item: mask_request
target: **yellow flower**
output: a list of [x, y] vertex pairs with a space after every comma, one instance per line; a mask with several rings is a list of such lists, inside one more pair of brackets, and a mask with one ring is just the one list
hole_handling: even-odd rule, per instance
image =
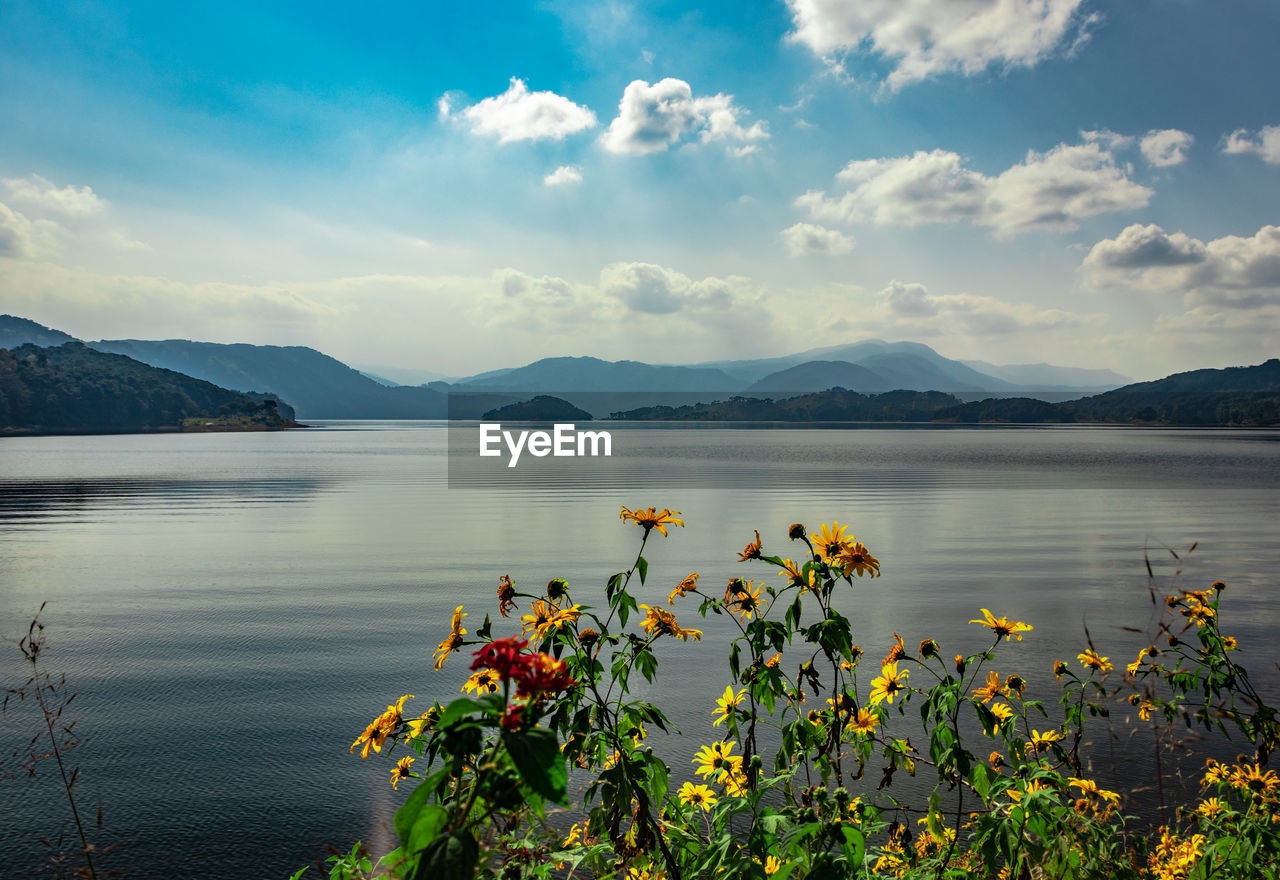
[[783, 559], [782, 570], [778, 572], [778, 577], [787, 577], [792, 585], [818, 593], [819, 579], [818, 571], [814, 568], [809, 568], [807, 574], [791, 558]]
[[642, 628], [651, 635], [670, 635], [678, 637], [685, 641], [692, 637], [696, 641], [700, 641], [703, 633], [699, 630], [681, 628], [674, 616], [664, 609], [641, 604], [637, 607], [646, 611], [646, 618], [641, 624]]
[[586, 835], [586, 822], [580, 822], [572, 825], [560, 848], [566, 849], [578, 845], [588, 845], [588, 839]]
[[853, 542], [852, 544], [843, 546], [834, 559], [834, 564], [839, 567], [846, 576], [856, 575], [860, 577], [866, 573], [872, 578], [880, 576], [880, 562], [868, 552], [866, 547], [861, 542]]
[[1002, 723], [1015, 715], [1014, 710], [1006, 704], [1002, 703], [993, 703], [990, 707], [991, 712], [995, 715], [999, 722]]
[[1215, 784], [1226, 780], [1229, 775], [1229, 768], [1224, 764], [1210, 758], [1206, 760], [1206, 773], [1203, 779], [1203, 785]]
[[905, 644], [901, 636], [896, 632], [894, 632], [894, 643], [888, 655], [882, 661], [882, 667], [901, 659], [906, 656]]
[[699, 573], [695, 572], [683, 579], [669, 595], [668, 604], [674, 604], [674, 600], [678, 597], [683, 597], [696, 590], [699, 577]]
[[638, 508], [633, 511], [621, 505], [620, 519], [633, 522], [643, 528], [647, 537], [650, 530], [655, 529], [665, 537], [668, 536], [667, 525], [684, 527], [684, 520], [678, 518], [680, 512], [667, 509], [658, 512], [654, 506], [643, 510]]
[[461, 648], [463, 644], [463, 637], [468, 631], [461, 626], [462, 619], [469, 615], [462, 610], [464, 606], [460, 605], [453, 611], [450, 634], [438, 645], [434, 655], [435, 659], [434, 667], [437, 671], [442, 668], [447, 659], [449, 654]]
[[717, 727], [728, 719], [734, 707], [740, 705], [746, 694], [745, 688], [736, 693], [731, 686], [726, 686], [725, 692], [717, 701], [716, 708], [713, 714], [713, 726]]
[[746, 561], [760, 558], [762, 546], [760, 535], [758, 530], [754, 530], [755, 535], [755, 539], [747, 544], [743, 551], [739, 552], [739, 561]]
[[1055, 680], [1060, 683], [1062, 675], [1066, 673], [1069, 669], [1068, 665], [1066, 661], [1059, 660], [1055, 662], [1053, 669]]
[[354, 753], [356, 747], [363, 745], [360, 757], [367, 759], [371, 748], [375, 752], [380, 752], [386, 740], [395, 730], [402, 720], [403, 707], [406, 700], [414, 695], [403, 695], [397, 702], [391, 705], [368, 725], [363, 733], [352, 743], [350, 751]]
[[717, 781], [725, 786], [726, 794], [732, 797], [746, 797], [749, 793], [746, 777], [742, 769], [742, 759], [738, 758], [732, 766], [721, 773]]
[[433, 729], [441, 715], [441, 708], [438, 703], [434, 707], [418, 718], [407, 720], [408, 730], [407, 737], [412, 738], [419, 737], [424, 731]]
[[834, 560], [845, 548], [850, 546], [855, 539], [851, 534], [846, 539], [845, 532], [848, 527], [842, 525], [837, 522], [832, 522], [829, 526], [825, 524], [821, 525], [818, 533], [809, 532], [809, 538], [815, 552], [829, 562]]
[[1109, 658], [1098, 655], [1091, 647], [1084, 652], [1077, 655], [1078, 659], [1085, 667], [1102, 672], [1106, 672], [1110, 671], [1115, 667], [1109, 662]]
[[1274, 770], [1263, 771], [1259, 764], [1244, 764], [1233, 767], [1229, 780], [1230, 784], [1238, 790], [1259, 794], [1268, 795], [1280, 788], [1280, 779]]
[[1205, 817], [1211, 819], [1215, 817], [1226, 810], [1226, 806], [1222, 801], [1216, 798], [1210, 798], [1198, 805], [1196, 812]]
[[701, 809], [708, 812], [718, 799], [717, 795], [707, 786], [686, 781], [679, 790], [677, 794], [679, 800], [686, 805]]
[[532, 633], [537, 641], [541, 641], [550, 631], [552, 621], [559, 610], [554, 604], [538, 599], [533, 602], [530, 613], [522, 616], [522, 635], [527, 637]]
[[853, 735], [872, 734], [879, 722], [879, 715], [866, 706], [856, 711], [856, 713], [845, 727], [846, 734]]
[[1060, 732], [1051, 730], [1042, 733], [1033, 729], [1031, 732], [1031, 740], [1027, 746], [1029, 752], [1036, 754], [1049, 748], [1051, 744], [1062, 740], [1063, 736]]
[[896, 662], [888, 662], [882, 668], [882, 676], [873, 679], [869, 701], [873, 707], [885, 701], [892, 704], [894, 696], [905, 687], [905, 682], [909, 676], [906, 669], [899, 671]]
[[973, 695], [984, 703], [988, 702], [1001, 694], [1003, 688], [999, 674], [993, 670], [989, 670], [986, 676], [986, 681], [985, 685], [973, 691]]
[[781, 658], [781, 654], [775, 654], [766, 660], [764, 665], [768, 668], [777, 668], [780, 666]]
[[1120, 797], [1118, 793], [1099, 788], [1095, 781], [1080, 778], [1068, 777], [1069, 786], [1078, 788], [1086, 799], [1093, 801], [1109, 802], [1118, 805]]
[[1022, 632], [1032, 631], [1034, 629], [1031, 625], [1021, 622], [1011, 622], [1005, 617], [995, 617], [987, 608], [980, 609], [986, 619], [975, 619], [968, 622], [986, 626], [992, 629], [998, 637], [1003, 637], [1006, 641], [1015, 637], [1018, 641], [1022, 640]]
[[500, 679], [495, 670], [484, 668], [472, 674], [461, 688], [461, 693], [465, 694], [472, 693], [478, 695], [497, 692], [500, 686]]
[[752, 580], [744, 583], [740, 582], [733, 599], [727, 603], [726, 607], [738, 616], [740, 620], [746, 621], [759, 614], [767, 607], [763, 601], [763, 587]]
[[1236, 638], [1231, 636], [1223, 637], [1223, 646], [1225, 651], [1232, 651], [1238, 649], [1238, 642]]
[[410, 776], [410, 766], [415, 759], [408, 756], [399, 760], [396, 767], [391, 772], [391, 783], [394, 789], [398, 789], [398, 782]]
[[736, 745], [735, 741], [721, 741], [701, 748], [695, 755], [693, 762], [696, 766], [695, 771], [698, 775], [706, 777], [721, 774], [741, 765], [742, 758], [731, 754]]

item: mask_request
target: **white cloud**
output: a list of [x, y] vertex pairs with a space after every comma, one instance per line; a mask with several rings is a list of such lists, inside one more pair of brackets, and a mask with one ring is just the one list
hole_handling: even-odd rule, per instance
[[563, 165], [544, 177], [543, 183], [547, 186], [563, 186], [581, 183], [583, 179], [580, 167], [576, 166]]
[[1223, 147], [1223, 152], [1230, 154], [1256, 153], [1268, 164], [1280, 165], [1280, 125], [1262, 127], [1256, 135], [1250, 135], [1246, 129], [1235, 130], [1227, 138]]
[[963, 293], [958, 294], [930, 295], [923, 284], [893, 281], [876, 295], [877, 313], [886, 324], [907, 334], [931, 335], [1002, 335], [1036, 331], [1051, 331], [1100, 324], [1106, 317], [1098, 314], [1081, 314], [1058, 309], [1045, 309], [1024, 303], [1013, 303], [986, 296]]
[[755, 142], [768, 139], [768, 133], [762, 122], [756, 122], [747, 127], [740, 121], [745, 112], [733, 104], [732, 96], [723, 94], [694, 98], [689, 83], [678, 79], [667, 78], [651, 85], [643, 80], [635, 80], [625, 88], [617, 116], [602, 136], [601, 143], [611, 152], [623, 154], [645, 154], [664, 150], [688, 135], [698, 134], [701, 142], [725, 142], [740, 156], [750, 152]]
[[512, 77], [507, 91], [500, 95], [486, 98], [461, 112], [471, 122], [473, 134], [497, 134], [500, 143], [525, 140], [534, 141], [546, 139], [557, 140], [597, 125], [596, 116], [589, 108], [576, 104], [564, 97], [549, 91], [530, 92], [523, 80]]
[[600, 273], [599, 290], [605, 295], [621, 301], [632, 311], [658, 315], [664, 315], [687, 310], [695, 311], [707, 309], [722, 311], [733, 308], [738, 301], [750, 293], [747, 280], [736, 276], [721, 278], [710, 276], [697, 282], [676, 271], [654, 264], [638, 262], [620, 262], [605, 266]]
[[2, 181], [11, 201], [21, 205], [39, 216], [52, 216], [64, 218], [79, 218], [101, 213], [107, 204], [87, 186], [78, 188], [68, 185], [60, 188], [36, 173], [27, 178], [7, 178]]
[[799, 222], [781, 232], [781, 237], [789, 255], [793, 257], [816, 254], [840, 254], [852, 251], [856, 243], [853, 238], [839, 231], [813, 224]]
[[1103, 213], [1133, 210], [1146, 205], [1153, 191], [1133, 182], [1116, 166], [1112, 154], [1095, 143], [1057, 146], [1045, 153], [1029, 151], [1025, 160], [994, 177], [969, 169], [960, 155], [946, 150], [918, 151], [910, 156], [852, 161], [836, 177], [851, 189], [835, 197], [814, 190], [799, 197], [794, 204], [808, 210], [813, 218], [833, 222], [868, 222], [878, 225], [920, 226], [925, 224], [965, 222], [993, 228], [999, 235], [1013, 235], [1032, 230], [1072, 230], [1081, 218]]
[[1194, 143], [1194, 137], [1188, 133], [1175, 129], [1149, 131], [1141, 140], [1140, 147], [1143, 156], [1150, 165], [1164, 167], [1182, 164], [1186, 159], [1185, 151]]
[[1203, 262], [1206, 254], [1204, 243], [1178, 232], [1168, 236], [1158, 225], [1143, 226], [1135, 224], [1124, 229], [1116, 239], [1106, 239], [1095, 244], [1083, 262], [1088, 267], [1125, 270], [1180, 266]]
[[1107, 239], [1096, 243], [1081, 265], [1088, 279], [1095, 286], [1115, 285], [1182, 295], [1188, 305], [1249, 310], [1280, 305], [1280, 226], [1263, 226], [1251, 237], [1226, 236], [1205, 243], [1181, 233], [1166, 235], [1159, 226], [1134, 226], [1127, 227], [1116, 239]]
[[1032, 66], [1064, 45], [1071, 48], [1086, 37], [1086, 27], [1097, 19], [1078, 15], [1083, 0], [860, 0], [787, 0], [795, 29], [787, 36], [835, 65], [839, 56], [868, 48], [896, 64], [885, 84], [891, 91], [912, 82], [950, 71], [972, 76], [994, 65], [1005, 67]]
[[1104, 149], [1112, 151], [1129, 147], [1133, 144], [1134, 140], [1132, 136], [1124, 135], [1105, 129], [1089, 130], [1080, 132], [1081, 139], [1089, 143], [1100, 143]]
[[23, 215], [13, 211], [4, 204], [0, 202], [0, 257], [19, 258], [31, 255], [32, 250], [30, 221]]

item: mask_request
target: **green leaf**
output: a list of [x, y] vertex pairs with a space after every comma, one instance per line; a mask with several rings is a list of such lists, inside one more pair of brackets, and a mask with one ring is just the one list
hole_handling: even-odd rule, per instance
[[403, 805], [396, 811], [394, 819], [394, 826], [397, 835], [402, 844], [407, 842], [411, 830], [420, 811], [426, 807], [436, 788], [449, 771], [443, 768], [420, 782]]
[[647, 560], [643, 556], [639, 556], [636, 562], [636, 566], [640, 579], [641, 584], [643, 585], [647, 576], [648, 564]]
[[422, 854], [412, 880], [472, 880], [480, 849], [470, 832], [458, 831], [437, 837]]
[[436, 725], [438, 729], [446, 727], [452, 723], [474, 712], [484, 711], [484, 707], [478, 703], [468, 698], [462, 697], [452, 701], [445, 709]]
[[524, 782], [537, 793], [556, 803], [564, 804], [566, 799], [567, 769], [554, 732], [544, 728], [533, 728], [521, 733], [504, 732], [503, 740]]
[[437, 837], [447, 821], [448, 816], [447, 811], [442, 805], [429, 805], [420, 811], [410, 831], [409, 836], [404, 848], [410, 854], [416, 854], [426, 849]]

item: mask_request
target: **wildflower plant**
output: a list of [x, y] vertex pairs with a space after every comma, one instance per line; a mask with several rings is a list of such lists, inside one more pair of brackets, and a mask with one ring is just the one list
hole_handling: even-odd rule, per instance
[[[755, 577], [734, 577], [720, 590], [696, 572], [654, 587], [645, 552], [654, 533], [666, 539], [684, 524], [678, 511], [621, 508], [620, 520], [642, 530], [632, 565], [608, 579], [598, 608], [560, 577], [531, 592], [503, 574], [497, 589], [499, 619], [520, 632], [502, 635], [491, 616], [468, 633], [460, 605], [434, 655], [437, 669], [465, 650], [472, 674], [459, 697], [415, 715], [405, 694], [379, 714], [351, 746], [364, 757], [385, 751], [395, 763], [390, 783], [415, 786], [394, 819], [399, 846], [374, 866], [363, 854], [332, 861], [331, 876], [361, 877], [376, 873], [416, 880], [531, 877], [692, 878], [980, 877], [1135, 878], [1252, 877], [1256, 866], [1280, 861], [1280, 778], [1265, 766], [1277, 738], [1276, 719], [1231, 655], [1236, 643], [1218, 630], [1220, 587], [1169, 598], [1166, 647], [1146, 649], [1124, 677], [1143, 713], [1246, 737], [1255, 749], [1251, 762], [1207, 767], [1204, 799], [1151, 837], [1130, 827], [1123, 796], [1088, 777], [1081, 752], [1088, 719], [1109, 714], [1114, 664], [1088, 644], [1075, 659], [1054, 664], [1058, 707], [1034, 697], [1011, 655], [1036, 628], [985, 608], [972, 620], [974, 644], [951, 657], [932, 636], [894, 634], [882, 657], [855, 643], [853, 623], [836, 609], [839, 592], [881, 574], [881, 562], [841, 523], [789, 527], [790, 556], [769, 554], [758, 531], [737, 556]], [[659, 677], [661, 641], [702, 642], [704, 631], [688, 626], [693, 615], [720, 617], [730, 629], [724, 690], [708, 712], [719, 740], [657, 751], [647, 744], [648, 730], [674, 731], [660, 704], [640, 697], [636, 674], [652, 685]], [[930, 794], [918, 804], [896, 796], [893, 784], [903, 775], [915, 777]], [[550, 805], [569, 808], [570, 829], [548, 818]], [[688, 761], [677, 774], [667, 760]]]

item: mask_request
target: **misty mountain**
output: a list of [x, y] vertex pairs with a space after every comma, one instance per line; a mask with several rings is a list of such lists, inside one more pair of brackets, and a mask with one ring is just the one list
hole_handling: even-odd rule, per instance
[[1132, 383], [1133, 379], [1108, 369], [1092, 369], [1057, 366], [1045, 363], [1006, 365], [997, 365], [981, 360], [963, 360], [964, 364], [978, 371], [1021, 387], [1034, 387], [1049, 390], [1110, 390]]
[[6, 314], [0, 316], [0, 349], [11, 349], [27, 344], [43, 347], [58, 346], [76, 339], [62, 331], [51, 329], [31, 320]]
[[480, 374], [460, 380], [452, 385], [456, 389], [495, 391], [599, 392], [730, 391], [740, 389], [743, 385], [719, 369], [675, 366], [658, 366], [632, 361], [611, 362], [591, 357], [556, 357], [541, 359], [523, 367]]
[[747, 392], [805, 392], [822, 391], [837, 387], [860, 392], [877, 392], [893, 390], [888, 381], [882, 376], [864, 366], [841, 361], [810, 361], [768, 375], [750, 385]]
[[294, 407], [300, 419], [436, 419], [446, 418], [446, 396], [438, 391], [422, 387], [386, 387], [342, 363], [311, 348], [209, 343], [178, 340], [151, 341], [127, 339], [90, 342], [92, 349], [126, 355], [149, 365], [172, 370], [234, 390], [274, 393]]

